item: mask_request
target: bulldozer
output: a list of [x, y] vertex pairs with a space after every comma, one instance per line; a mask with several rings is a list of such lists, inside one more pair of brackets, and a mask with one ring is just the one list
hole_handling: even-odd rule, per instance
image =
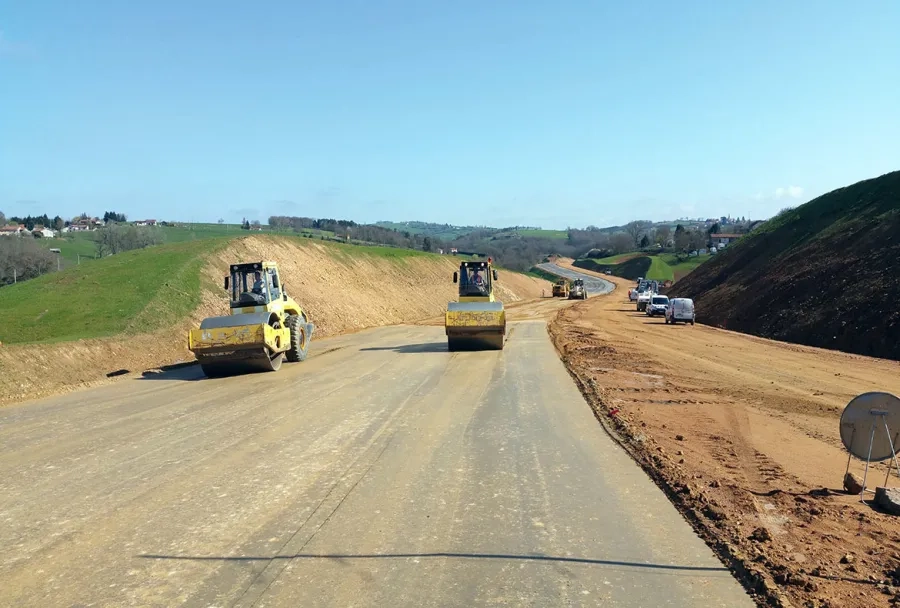
[[194, 353], [205, 375], [210, 378], [220, 377], [258, 371], [278, 371], [284, 359], [295, 363], [306, 359], [314, 328], [305, 311], [286, 293], [276, 262], [262, 261], [230, 265], [230, 275], [224, 277], [224, 289], [230, 296], [230, 315], [205, 318], [199, 328], [189, 330], [188, 349]]
[[569, 294], [570, 288], [569, 280], [561, 278], [553, 285], [552, 290], [552, 297], [560, 297], [567, 298]]
[[493, 283], [498, 280], [498, 273], [492, 266], [493, 260], [489, 257], [487, 261], [462, 261], [458, 270], [453, 275], [453, 282], [459, 286], [458, 302], [450, 302], [445, 317], [445, 329], [448, 341], [448, 350], [452, 352], [464, 350], [503, 350], [506, 331], [506, 319], [503, 303], [494, 298]]
[[587, 292], [585, 288], [583, 279], [578, 278], [573, 281], [568, 297], [568, 299], [587, 299]]

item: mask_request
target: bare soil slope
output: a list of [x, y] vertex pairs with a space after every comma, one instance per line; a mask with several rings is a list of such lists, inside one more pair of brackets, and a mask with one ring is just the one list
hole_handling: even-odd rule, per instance
[[[900, 366], [897, 362], [767, 340], [735, 332], [698, 325], [671, 326], [636, 312], [626, 295], [630, 281], [613, 278], [621, 287], [609, 296], [595, 298], [561, 311], [550, 327], [554, 342], [598, 417], [667, 493], [698, 530], [756, 593], [760, 605], [839, 607], [887, 606], [900, 601], [900, 520], [860, 503], [858, 495], [846, 495], [841, 488], [847, 457], [839, 438], [839, 417], [843, 408], [855, 395], [875, 389], [900, 394]], [[886, 469], [880, 465], [869, 473], [869, 489], [884, 483]], [[853, 460], [850, 470], [862, 478], [863, 463]]]
[[831, 192], [773, 219], [710, 260], [676, 284], [672, 295], [694, 298], [699, 322], [780, 340], [884, 358], [900, 359], [900, 229], [900, 170]]
[[[439, 315], [457, 295], [450, 276], [457, 265], [450, 257], [389, 255], [390, 251], [323, 244], [299, 239], [253, 236], [235, 241], [219, 253], [213, 255], [203, 273], [213, 285], [220, 285], [230, 261], [271, 260], [279, 262], [287, 291], [308, 310], [317, 328], [314, 339], [389, 324], [412, 323]], [[198, 306], [189, 319], [168, 329], [136, 336], [107, 338], [45, 345], [0, 345], [0, 403], [36, 398], [106, 381], [108, 373], [115, 377], [194, 359], [186, 347], [186, 330], [207, 316], [227, 314], [227, 296], [221, 291], [204, 291]], [[498, 296], [502, 301], [512, 303], [541, 296], [542, 289], [550, 290], [548, 282], [511, 272], [501, 272]]]

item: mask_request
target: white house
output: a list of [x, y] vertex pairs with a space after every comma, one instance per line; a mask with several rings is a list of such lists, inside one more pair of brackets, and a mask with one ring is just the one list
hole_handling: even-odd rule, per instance
[[56, 236], [56, 232], [52, 229], [44, 227], [39, 229], [35, 229], [32, 234], [36, 233], [40, 233], [42, 237], [47, 238], [53, 238]]
[[21, 236], [25, 231], [25, 226], [21, 224], [17, 225], [9, 225], [0, 227], [0, 236]]
[[744, 235], [739, 234], [719, 233], [714, 233], [709, 236], [711, 240], [718, 248], [724, 247], [730, 244]]

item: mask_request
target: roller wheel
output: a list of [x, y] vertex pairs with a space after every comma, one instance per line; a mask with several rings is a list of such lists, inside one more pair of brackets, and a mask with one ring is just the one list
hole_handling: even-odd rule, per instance
[[305, 319], [297, 315], [291, 315], [286, 321], [286, 325], [290, 330], [290, 338], [291, 342], [290, 347], [286, 352], [287, 360], [291, 362], [299, 362], [306, 359], [310, 342]]
[[273, 356], [267, 356], [268, 362], [268, 366], [263, 363], [262, 367], [262, 371], [270, 371], [274, 372], [280, 370], [284, 357], [284, 353], [279, 353]]

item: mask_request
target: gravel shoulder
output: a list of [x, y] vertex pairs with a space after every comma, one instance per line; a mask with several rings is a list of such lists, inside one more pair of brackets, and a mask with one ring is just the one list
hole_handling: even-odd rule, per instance
[[[776, 342], [700, 325], [669, 325], [636, 312], [626, 293], [632, 282], [606, 276], [621, 287], [612, 293], [559, 311], [549, 328], [556, 347], [599, 419], [665, 491], [708, 543], [740, 574], [761, 605], [828, 606], [888, 606], [900, 601], [900, 525], [897, 518], [860, 503], [858, 496], [846, 494], [841, 487], [848, 457], [839, 439], [839, 417], [844, 406], [857, 394], [877, 389], [900, 395], [900, 365], [896, 362]], [[887, 468], [879, 465], [869, 475], [869, 489], [883, 484]], [[853, 460], [850, 471], [862, 477], [863, 463]]]

